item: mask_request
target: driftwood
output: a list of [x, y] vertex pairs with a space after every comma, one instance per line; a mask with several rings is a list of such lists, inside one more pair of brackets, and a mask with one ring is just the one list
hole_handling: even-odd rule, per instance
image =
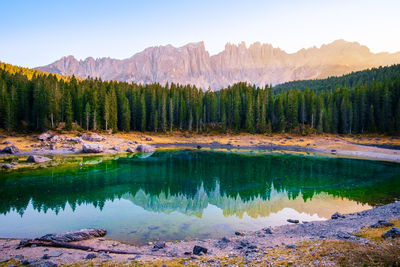
[[26, 247], [33, 245], [47, 247], [56, 247], [63, 248], [76, 249], [88, 251], [99, 252], [118, 254], [132, 254], [141, 255], [141, 253], [140, 252], [136, 252], [130, 251], [132, 252], [114, 250], [106, 249], [96, 249], [92, 247], [79, 245], [77, 244], [72, 244], [64, 242], [52, 241], [47, 241], [35, 239], [32, 239], [28, 240], [22, 240], [17, 248]]
[[106, 230], [98, 228], [86, 228], [75, 231], [71, 231], [59, 233], [49, 234], [43, 236], [38, 238], [22, 240], [17, 248], [27, 247], [33, 245], [47, 247], [54, 247], [74, 249], [97, 252], [101, 252], [119, 254], [134, 254], [138, 255], [142, 253], [136, 252], [130, 252], [114, 250], [106, 249], [99, 249], [87, 246], [83, 246], [78, 244], [72, 244], [69, 242], [80, 241], [85, 240], [97, 237], [101, 237], [106, 234]]

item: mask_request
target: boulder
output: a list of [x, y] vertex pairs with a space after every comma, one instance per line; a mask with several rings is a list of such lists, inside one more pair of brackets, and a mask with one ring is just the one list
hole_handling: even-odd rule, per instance
[[331, 219], [335, 219], [344, 218], [346, 217], [338, 212], [337, 212], [335, 213], [331, 216]]
[[87, 143], [82, 145], [82, 152], [87, 153], [102, 153], [104, 150], [102, 145], [98, 144], [87, 144]]
[[90, 239], [96, 237], [101, 237], [105, 236], [106, 232], [106, 230], [98, 228], [85, 228], [87, 229], [83, 229], [76, 231], [71, 231], [59, 233], [49, 234], [43, 236], [37, 239], [39, 240], [46, 241], [65, 242], [69, 242], [80, 241]]
[[5, 141], [1, 144], [6, 144], [6, 145], [10, 144], [11, 146], [12, 142], [11, 142], [7, 140], [8, 141]]
[[78, 143], [81, 143], [82, 142], [82, 138], [80, 137], [70, 137], [72, 138], [67, 138], [66, 141]]
[[385, 220], [379, 220], [378, 222], [370, 226], [372, 228], [380, 228], [387, 227], [395, 225], [394, 224]]
[[45, 141], [49, 139], [54, 135], [50, 134], [52, 133], [46, 132], [38, 136], [38, 139], [42, 141]]
[[149, 145], [142, 144], [138, 145], [136, 149], [138, 152], [145, 153], [151, 153], [155, 151], [155, 148], [154, 147], [150, 145]]
[[153, 139], [149, 137], [146, 137], [145, 140], [148, 141], [153, 141]]
[[292, 219], [288, 219], [287, 222], [292, 223], [298, 224], [299, 222], [299, 220]]
[[84, 133], [81, 138], [84, 140], [88, 141], [99, 142], [105, 140], [107, 139], [99, 135], [94, 133], [92, 134], [90, 134]]
[[11, 164], [5, 164], [0, 166], [2, 167], [0, 168], [5, 169], [10, 169], [14, 166]]
[[153, 248], [157, 250], [162, 249], [166, 247], [166, 243], [164, 242], [157, 242], [154, 246]]
[[58, 143], [61, 139], [59, 136], [55, 135], [53, 136], [48, 140], [53, 143]]
[[130, 147], [126, 150], [126, 152], [131, 153], [135, 153], [136, 151], [136, 150]]
[[391, 237], [392, 238], [399, 238], [400, 236], [400, 228], [396, 227], [393, 227], [393, 228], [386, 232], [382, 234], [382, 237], [386, 239], [387, 238]]
[[85, 259], [90, 260], [98, 257], [97, 256], [95, 253], [89, 253], [85, 258]]
[[19, 152], [19, 150], [16, 146], [12, 145], [10, 146], [5, 147], [2, 151], [1, 149], [1, 153], [14, 154]]
[[51, 159], [47, 157], [34, 155], [30, 155], [27, 160], [27, 162], [34, 163], [39, 163], [44, 162], [51, 161]]
[[56, 148], [55, 144], [50, 144], [50, 150], [55, 150]]
[[206, 254], [208, 250], [207, 248], [201, 246], [195, 245], [193, 249], [193, 254], [196, 255], [201, 255], [201, 253], [202, 253]]
[[122, 150], [117, 146], [115, 146], [111, 148], [113, 149], [111, 150], [113, 150], [118, 152]]

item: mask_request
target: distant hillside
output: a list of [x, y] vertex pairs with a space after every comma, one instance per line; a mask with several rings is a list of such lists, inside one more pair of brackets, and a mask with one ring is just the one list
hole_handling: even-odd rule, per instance
[[392, 65], [394, 66], [374, 68], [366, 70], [351, 73], [346, 75], [335, 77], [330, 77], [326, 79], [307, 80], [299, 81], [288, 82], [274, 86], [274, 92], [277, 93], [297, 89], [303, 92], [306, 88], [317, 91], [322, 91], [334, 89], [340, 87], [344, 87], [353, 88], [360, 85], [365, 84], [369, 84], [376, 81], [379, 82], [383, 82], [387, 80], [392, 80], [392, 81], [400, 79], [400, 65]]
[[84, 78], [90, 77], [98, 77], [104, 80], [114, 80], [144, 84], [159, 83], [163, 86], [167, 83], [191, 84], [204, 89], [210, 88], [216, 90], [241, 82], [247, 82], [261, 87], [297, 80], [324, 78], [345, 74], [374, 67], [391, 65], [400, 63], [400, 53], [372, 53], [367, 47], [355, 42], [349, 42], [342, 40], [338, 40], [329, 44], [300, 50], [295, 53], [288, 53], [269, 44], [255, 43], [247, 47], [244, 42], [238, 45], [226, 44], [225, 49], [216, 55], [210, 56], [206, 50], [203, 42], [193, 43], [177, 48], [170, 45], [165, 46], [151, 47], [126, 59], [120, 59], [102, 58], [96, 59], [89, 57], [84, 60], [77, 60], [72, 56], [64, 57], [57, 61], [46, 66], [38, 67], [37, 69], [62, 75], [73, 75]]

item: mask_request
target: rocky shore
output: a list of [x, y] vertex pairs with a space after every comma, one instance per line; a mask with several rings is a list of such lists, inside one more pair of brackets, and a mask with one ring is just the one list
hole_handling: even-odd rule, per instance
[[[289, 259], [297, 253], [302, 251], [305, 246], [311, 248], [322, 242], [340, 242], [336, 244], [354, 244], [351, 246], [375, 246], [375, 243], [359, 234], [364, 229], [382, 229], [383, 234], [382, 240], [386, 240], [390, 245], [398, 246], [400, 238], [400, 229], [391, 222], [397, 222], [400, 218], [400, 202], [394, 203], [355, 213], [343, 215], [336, 213], [332, 215], [332, 219], [324, 221], [300, 222], [295, 217], [286, 225], [273, 228], [265, 228], [252, 232], [237, 232], [232, 236], [228, 236], [218, 240], [211, 239], [174, 242], [166, 242], [150, 243], [144, 246], [138, 246], [122, 243], [102, 237], [96, 237], [89, 239], [81, 238], [71, 244], [95, 248], [89, 251], [64, 248], [45, 247], [34, 245], [20, 248], [21, 240], [15, 239], [0, 239], [0, 263], [15, 262], [23, 265], [40, 266], [56, 266], [62, 264], [71, 264], [75, 263], [82, 264], [87, 261], [93, 261], [100, 264], [132, 262], [142, 263], [162, 261], [166, 265], [172, 266], [178, 263], [185, 265], [217, 265], [227, 259], [263, 265], [267, 263], [274, 264]], [[323, 265], [335, 265], [336, 263], [331, 256], [324, 259], [317, 259]], [[110, 249], [128, 253], [127, 254], [111, 253], [104, 252]], [[61, 235], [51, 235], [45, 240], [57, 240]], [[66, 240], [73, 240], [70, 234]], [[276, 251], [280, 251], [280, 255], [276, 255]]]
[[314, 136], [302, 137], [294, 137], [286, 135], [250, 135], [246, 134], [236, 135], [189, 135], [184, 133], [151, 135], [140, 133], [114, 134], [82, 133], [84, 134], [46, 132], [37, 136], [11, 135], [0, 135], [0, 169], [18, 169], [18, 164], [28, 162], [34, 164], [48, 163], [42, 167], [53, 165], [52, 156], [91, 154], [141, 153], [154, 152], [156, 148], [174, 148], [213, 149], [240, 150], [258, 150], [267, 152], [279, 152], [317, 154], [322, 154], [331, 156], [400, 162], [400, 151], [396, 148], [400, 147], [400, 139], [388, 137], [377, 138], [367, 137]]

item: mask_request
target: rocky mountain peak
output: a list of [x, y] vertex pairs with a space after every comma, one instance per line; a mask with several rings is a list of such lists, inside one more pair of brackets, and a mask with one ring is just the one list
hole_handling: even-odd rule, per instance
[[171, 45], [149, 47], [127, 59], [121, 60], [106, 58], [95, 59], [91, 57], [79, 61], [72, 56], [64, 57], [49, 65], [36, 68], [43, 71], [65, 75], [73, 75], [85, 78], [89, 76], [102, 78], [104, 80], [116, 80], [146, 84], [157, 82], [163, 84], [168, 83], [193, 84], [204, 89], [210, 88], [217, 89], [242, 81], [262, 86], [269, 84], [275, 84], [293, 80], [323, 78], [334, 75], [340, 75], [359, 70], [374, 67], [400, 63], [400, 53], [383, 53], [375, 54], [370, 52], [369, 48], [356, 42], [350, 42], [340, 39], [329, 44], [323, 45], [319, 48], [315, 47], [300, 50], [295, 53], [287, 53], [279, 48], [275, 48], [271, 44], [253, 43], [248, 46], [243, 42], [236, 44], [227, 43], [224, 50], [217, 54], [212, 56], [206, 51], [204, 42], [189, 43], [180, 47], [175, 47]]

